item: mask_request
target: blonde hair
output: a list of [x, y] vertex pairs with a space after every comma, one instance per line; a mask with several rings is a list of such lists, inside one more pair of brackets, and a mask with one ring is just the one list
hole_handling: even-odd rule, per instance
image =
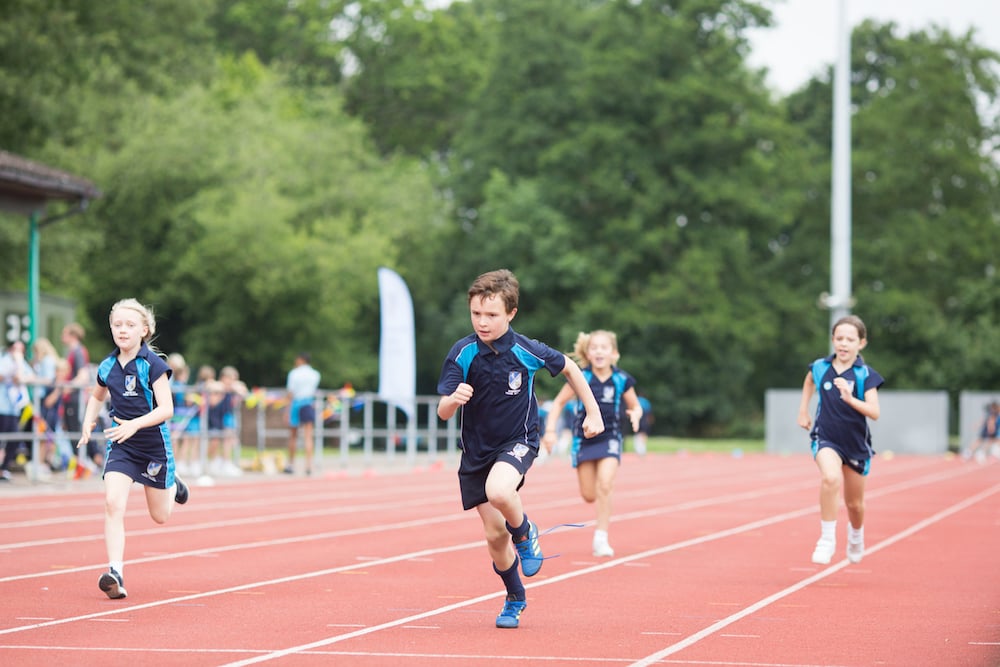
[[154, 314], [151, 308], [144, 305], [134, 298], [128, 298], [118, 301], [113, 305], [109, 314], [109, 323], [116, 310], [123, 309], [130, 309], [140, 314], [143, 323], [147, 330], [146, 334], [141, 340], [155, 353], [159, 353], [151, 343], [155, 336], [156, 326], [156, 322]]
[[58, 354], [54, 346], [48, 338], [40, 337], [33, 342], [33, 351], [37, 353], [35, 359], [37, 360], [49, 356], [58, 358]]
[[609, 330], [598, 329], [590, 332], [580, 332], [577, 337], [573, 350], [570, 355], [578, 364], [589, 366], [590, 361], [587, 355], [587, 350], [593, 336], [605, 336], [610, 340], [613, 352], [612, 364], [617, 364], [620, 356], [616, 334]]
[[173, 371], [175, 379], [182, 381], [187, 381], [189, 374], [189, 369], [183, 356], [179, 353], [174, 352], [167, 356], [167, 363]]

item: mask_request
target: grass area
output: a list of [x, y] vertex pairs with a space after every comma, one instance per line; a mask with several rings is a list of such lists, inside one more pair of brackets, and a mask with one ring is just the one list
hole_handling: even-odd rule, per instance
[[[647, 450], [651, 452], [676, 453], [680, 451], [695, 452], [710, 452], [731, 453], [738, 449], [744, 453], [765, 452], [765, 442], [761, 439], [709, 439], [679, 438], [656, 436], [649, 436]], [[626, 451], [633, 449], [630, 437], [626, 443]]]

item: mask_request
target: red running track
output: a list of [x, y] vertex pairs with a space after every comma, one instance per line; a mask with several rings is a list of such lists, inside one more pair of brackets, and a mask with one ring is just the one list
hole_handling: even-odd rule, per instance
[[541, 537], [547, 559], [538, 576], [526, 580], [529, 604], [518, 630], [496, 630], [493, 621], [502, 604], [502, 586], [490, 567], [476, 513], [460, 511], [454, 465], [405, 473], [348, 474], [320, 479], [256, 477], [193, 490], [190, 504], [177, 508], [168, 526], [150, 521], [139, 488], [131, 496], [127, 521], [126, 600], [109, 601], [95, 585], [105, 565], [101, 486], [0, 489], [0, 665], [243, 665], [472, 666], [523, 664], [559, 667], [586, 665], [907, 666], [1000, 666], [1000, 463], [980, 465], [946, 457], [876, 457], [868, 487], [867, 554], [856, 566], [843, 559], [845, 513], [840, 512], [838, 558], [828, 567], [809, 562], [818, 531], [818, 477], [809, 456], [626, 455], [618, 478], [611, 538], [617, 557], [597, 560], [590, 554], [593, 508], [579, 500], [574, 470], [562, 458], [535, 465], [522, 492], [529, 515], [543, 528], [579, 522]]

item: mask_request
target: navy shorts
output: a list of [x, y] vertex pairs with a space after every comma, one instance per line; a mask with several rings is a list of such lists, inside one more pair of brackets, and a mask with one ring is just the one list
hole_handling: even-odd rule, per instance
[[572, 467], [577, 467], [579, 463], [589, 461], [595, 461], [607, 458], [614, 458], [620, 462], [621, 458], [621, 441], [616, 438], [613, 438], [592, 443], [588, 443], [577, 437], [574, 437], [571, 449], [571, 459]]
[[811, 447], [814, 460], [820, 448], [829, 448], [834, 450], [838, 455], [843, 463], [862, 476], [867, 476], [870, 471], [871, 458], [853, 458], [846, 454], [841, 447], [830, 441], [820, 440], [818, 441], [813, 441]]
[[294, 428], [302, 425], [315, 423], [315, 414], [314, 399], [308, 398], [306, 399], [297, 399], [293, 401], [290, 407], [289, 420], [289, 425]]
[[171, 455], [168, 460], [165, 452], [161, 450], [157, 454], [153, 454], [141, 448], [128, 447], [127, 442], [122, 444], [113, 444], [108, 447], [104, 467], [104, 475], [108, 472], [118, 472], [124, 474], [136, 482], [156, 488], [164, 489], [173, 486], [175, 482], [175, 470], [174, 461]]
[[538, 450], [522, 443], [517, 443], [505, 448], [499, 452], [492, 462], [477, 468], [473, 468], [467, 465], [467, 458], [464, 454], [461, 459], [458, 474], [462, 501], [464, 510], [469, 510], [488, 501], [485, 489], [486, 481], [495, 463], [503, 461], [511, 465], [522, 475], [517, 491], [523, 487], [526, 473], [537, 456]]

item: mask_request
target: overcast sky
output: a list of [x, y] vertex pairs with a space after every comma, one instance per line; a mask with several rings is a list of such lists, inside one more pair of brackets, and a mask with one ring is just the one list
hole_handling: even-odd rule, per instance
[[[846, 9], [849, 28], [868, 18], [896, 22], [904, 33], [936, 24], [956, 34], [964, 34], [969, 28], [975, 28], [977, 42], [1000, 53], [1000, 0], [756, 0], [773, 11], [775, 27], [765, 30], [756, 30], [749, 33], [753, 50], [749, 59], [751, 66], [769, 69], [769, 83], [783, 94], [789, 93], [836, 60], [836, 32], [841, 1]], [[424, 0], [428, 6], [439, 7], [449, 5], [454, 0]]]
[[753, 51], [749, 60], [753, 67], [767, 67], [770, 72], [768, 82], [783, 94], [790, 92], [836, 60], [836, 33], [841, 2], [846, 6], [848, 24], [851, 28], [867, 18], [896, 22], [904, 32], [931, 27], [932, 23], [946, 28], [954, 34], [962, 34], [975, 27], [977, 43], [1000, 52], [1000, 0], [757, 0], [773, 11], [775, 28], [750, 32]]

